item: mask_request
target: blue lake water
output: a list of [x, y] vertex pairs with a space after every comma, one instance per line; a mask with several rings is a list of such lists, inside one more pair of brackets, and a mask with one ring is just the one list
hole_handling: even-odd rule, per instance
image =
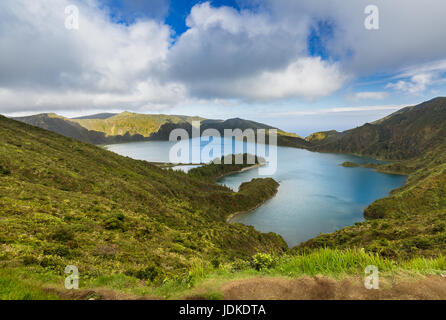
[[[276, 196], [254, 211], [234, 217], [232, 221], [254, 226], [258, 230], [264, 232], [274, 232], [280, 234], [291, 247], [322, 233], [328, 233], [364, 220], [363, 213], [364, 208], [377, 199], [387, 196], [390, 191], [403, 185], [407, 178], [404, 176], [379, 173], [373, 170], [360, 167], [356, 168], [347, 168], [339, 165], [347, 160], [361, 164], [378, 161], [368, 158], [339, 154], [317, 153], [295, 148], [277, 147], [277, 169], [275, 173], [269, 176], [259, 176], [259, 169], [254, 169], [222, 178], [219, 183], [237, 190], [241, 183], [260, 177], [272, 177], [281, 184]], [[106, 147], [111, 151], [137, 159], [158, 162], [169, 162], [169, 152], [175, 142], [153, 141], [110, 145]], [[212, 153], [201, 157], [200, 162], [208, 162], [217, 156]], [[202, 150], [208, 144], [202, 142], [190, 147], [191, 152], [194, 148]], [[216, 139], [210, 143], [217, 147], [229, 142]], [[249, 144], [243, 143], [243, 152], [248, 148]], [[234, 145], [232, 152], [237, 151]]]

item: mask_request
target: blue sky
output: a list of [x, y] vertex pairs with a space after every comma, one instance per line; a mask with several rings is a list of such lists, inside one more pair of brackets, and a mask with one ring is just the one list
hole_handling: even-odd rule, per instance
[[[174, 0], [49, 0], [37, 6], [28, 6], [25, 0], [5, 0], [0, 5], [0, 45], [3, 49], [0, 59], [0, 113], [16, 115], [50, 112], [71, 116], [101, 112], [119, 112], [125, 110], [144, 113], [161, 113], [199, 115], [210, 118], [241, 117], [264, 122], [305, 135], [317, 130], [343, 130], [375, 120], [404, 106], [416, 104], [434, 97], [446, 95], [446, 23], [442, 14], [446, 9], [446, 5], [433, 0], [424, 3], [414, 0], [375, 1], [379, 17], [379, 29], [367, 30], [363, 24], [369, 15], [363, 12], [370, 2], [361, 0], [334, 1], [330, 0], [214, 0], [208, 1]], [[62, 26], [67, 15], [64, 9], [72, 3], [78, 8], [79, 30], [68, 30]]]

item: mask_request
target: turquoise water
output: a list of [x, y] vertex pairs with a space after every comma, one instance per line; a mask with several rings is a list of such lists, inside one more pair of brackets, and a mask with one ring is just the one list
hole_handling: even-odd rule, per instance
[[[358, 163], [378, 162], [372, 159], [340, 154], [318, 153], [293, 148], [277, 147], [277, 171], [271, 177], [280, 183], [280, 187], [276, 196], [254, 211], [234, 217], [232, 221], [254, 226], [258, 230], [264, 232], [274, 232], [280, 234], [290, 246], [294, 246], [321, 233], [328, 233], [363, 220], [363, 211], [367, 205], [380, 198], [387, 196], [390, 191], [405, 184], [406, 176], [379, 173], [371, 169], [361, 168], [346, 168], [339, 165], [345, 161], [350, 161]], [[120, 144], [107, 146], [108, 150], [137, 159], [150, 161], [169, 162], [169, 151], [174, 143], [157, 141]], [[218, 182], [237, 191], [241, 183], [260, 177], [258, 169], [253, 169], [225, 177]], [[212, 154], [202, 158], [200, 162], [206, 162], [214, 158]], [[214, 141], [215, 145], [219, 146], [219, 141]], [[201, 143], [201, 149], [206, 144]]]

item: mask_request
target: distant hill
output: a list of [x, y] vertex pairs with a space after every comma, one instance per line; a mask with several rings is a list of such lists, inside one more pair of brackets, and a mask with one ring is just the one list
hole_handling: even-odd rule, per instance
[[446, 98], [441, 97], [423, 103], [419, 105], [405, 108], [398, 111], [384, 118], [373, 123], [368, 123], [360, 127], [339, 133], [334, 131], [313, 134], [308, 138], [313, 145], [311, 149], [317, 151], [321, 151], [358, 154], [387, 159], [407, 159], [417, 157], [425, 152], [434, 148], [444, 141], [446, 134]]
[[88, 143], [95, 144], [99, 144], [116, 143], [138, 141], [144, 140], [143, 135], [131, 135], [127, 133], [123, 135], [111, 136], [107, 136], [102, 132], [87, 129], [76, 122], [56, 114], [51, 113], [49, 114], [41, 114], [30, 116], [12, 118], [15, 120], [60, 134], [64, 136]]
[[190, 123], [193, 121], [205, 120], [199, 117], [193, 117], [173, 115], [153, 114], [142, 114], [127, 112], [123, 112], [103, 119], [99, 118], [94, 118], [72, 119], [71, 120], [79, 124], [89, 130], [97, 131], [105, 133], [106, 136], [114, 136], [128, 134], [133, 135], [137, 134], [147, 138], [158, 131], [163, 124], [168, 123], [179, 124], [186, 123]]
[[117, 115], [117, 113], [101, 113], [97, 114], [94, 114], [92, 115], [77, 117], [71, 119], [80, 119], [78, 120], [85, 119], [106, 119], [111, 117]]
[[327, 141], [328, 138], [331, 138], [336, 136], [340, 133], [339, 132], [335, 130], [330, 130], [332, 131], [323, 131], [314, 133], [307, 137], [305, 139], [311, 143], [316, 144], [322, 141]]
[[[260, 129], [270, 130], [275, 128], [268, 125], [248, 120], [237, 118], [225, 120], [215, 120], [198, 117], [175, 115], [151, 114], [140, 114], [128, 112], [117, 114], [105, 113], [69, 119], [55, 114], [41, 114], [27, 117], [13, 118], [19, 121], [46, 129], [80, 141], [95, 144], [118, 143], [125, 142], [151, 140], [161, 140], [165, 141], [169, 139], [170, 132], [174, 129], [181, 128], [185, 129], [191, 136], [192, 130], [192, 121], [201, 121], [201, 130], [212, 129], [217, 129], [222, 137], [224, 134], [224, 129], [237, 129], [245, 130], [251, 128], [255, 130]], [[309, 143], [304, 139], [293, 133], [288, 133], [278, 129], [278, 144], [283, 146], [300, 147], [308, 147]]]
[[48, 114], [40, 114], [31, 116], [12, 118], [15, 120], [19, 121], [35, 126], [72, 138], [76, 139], [80, 141], [95, 144], [100, 144], [105, 142], [105, 134], [98, 132], [90, 131], [86, 129], [77, 123], [69, 121], [69, 119], [63, 117], [52, 113]]
[[[224, 134], [224, 129], [240, 129], [243, 131], [247, 129], [253, 129], [256, 134], [258, 129], [264, 129], [267, 135], [270, 129], [278, 129], [278, 138], [277, 136], [278, 145], [285, 146], [303, 148], [309, 147], [310, 145], [305, 139], [295, 134], [286, 132], [266, 124], [260, 123], [254, 121], [237, 118], [225, 120], [216, 120], [208, 119], [201, 121], [200, 127], [202, 134], [205, 130], [212, 129], [216, 129], [223, 138]], [[150, 136], [150, 140], [168, 140], [171, 130], [178, 128], [182, 128], [189, 132], [190, 137], [192, 133], [192, 128], [191, 124], [187, 122], [188, 123], [179, 123], [175, 124], [171, 123], [164, 123], [158, 131]], [[266, 138], [267, 142], [268, 144], [268, 138]]]

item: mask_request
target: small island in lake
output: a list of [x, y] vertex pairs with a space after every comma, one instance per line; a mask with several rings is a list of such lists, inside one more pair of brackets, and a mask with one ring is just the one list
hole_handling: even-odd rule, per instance
[[341, 165], [344, 167], [360, 167], [360, 165], [356, 163], [348, 161], [344, 162]]

